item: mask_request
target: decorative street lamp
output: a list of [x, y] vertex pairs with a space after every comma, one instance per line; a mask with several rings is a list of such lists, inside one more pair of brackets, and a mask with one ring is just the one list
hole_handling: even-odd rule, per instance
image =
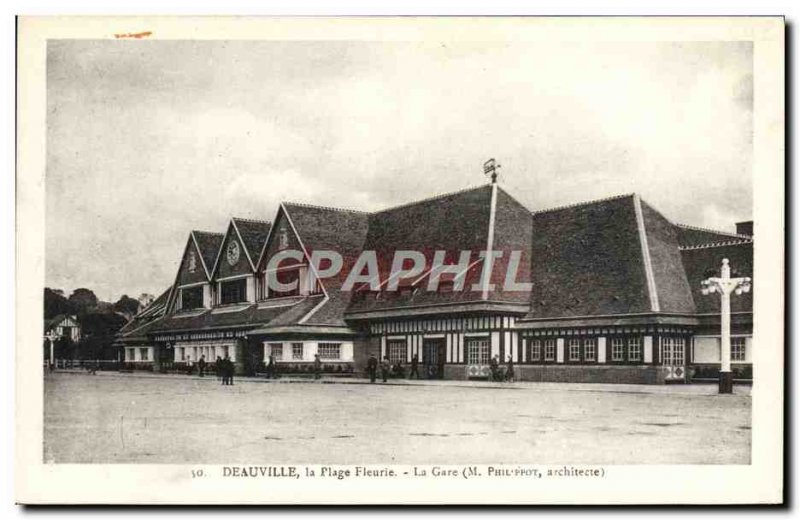
[[50, 369], [55, 368], [54, 349], [54, 345], [55, 341], [59, 336], [54, 332], [56, 331], [52, 330], [45, 336], [49, 341], [49, 353], [50, 351], [49, 361]]
[[721, 347], [720, 351], [721, 361], [721, 367], [719, 375], [719, 394], [732, 394], [733, 379], [731, 368], [730, 319], [730, 296], [732, 292], [738, 295], [749, 292], [751, 288], [751, 278], [747, 277], [731, 278], [731, 272], [728, 259], [722, 259], [721, 277], [711, 277], [701, 282], [701, 294], [719, 293], [721, 304]]

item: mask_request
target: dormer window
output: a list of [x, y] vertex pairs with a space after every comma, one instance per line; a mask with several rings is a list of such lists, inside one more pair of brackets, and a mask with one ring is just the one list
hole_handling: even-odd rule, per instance
[[240, 278], [235, 280], [220, 282], [220, 303], [224, 305], [238, 303], [247, 301], [247, 282], [245, 278]]
[[[264, 273], [264, 298], [275, 298], [297, 296], [304, 296], [312, 294], [317, 294], [321, 292], [321, 287], [318, 281], [306, 264], [298, 264], [285, 267], [281, 267], [276, 271]], [[277, 285], [293, 285], [291, 289], [283, 290], [279, 290]], [[271, 279], [279, 283], [270, 283]]]
[[204, 307], [203, 306], [203, 286], [195, 286], [193, 287], [182, 288], [180, 294], [180, 310], [190, 310]]

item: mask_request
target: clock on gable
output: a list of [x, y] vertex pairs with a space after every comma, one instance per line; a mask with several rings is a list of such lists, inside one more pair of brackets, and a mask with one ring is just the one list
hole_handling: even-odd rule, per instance
[[226, 252], [226, 257], [229, 265], [234, 266], [238, 262], [240, 255], [240, 250], [239, 245], [237, 241], [233, 240], [228, 245]]

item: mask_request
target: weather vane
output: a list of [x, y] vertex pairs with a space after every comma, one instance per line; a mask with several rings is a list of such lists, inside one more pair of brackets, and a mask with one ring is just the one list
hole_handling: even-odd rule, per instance
[[485, 162], [483, 166], [485, 175], [491, 175], [492, 184], [496, 183], [498, 172], [497, 174], [497, 170], [502, 166], [499, 164], [497, 164], [494, 158], [491, 158]]

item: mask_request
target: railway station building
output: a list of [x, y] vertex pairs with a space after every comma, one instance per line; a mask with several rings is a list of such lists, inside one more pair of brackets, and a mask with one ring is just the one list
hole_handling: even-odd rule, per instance
[[[502, 364], [513, 360], [517, 380], [544, 381], [644, 383], [684, 382], [715, 378], [720, 364], [720, 299], [701, 293], [701, 281], [718, 273], [724, 258], [740, 276], [752, 276], [753, 222], [738, 223], [736, 233], [708, 230], [673, 222], [634, 193], [550, 209], [528, 208], [495, 183], [372, 212], [286, 202], [264, 221], [232, 218], [225, 232], [190, 231], [174, 283], [121, 331], [117, 339], [121, 357], [131, 369], [182, 370], [204, 358], [209, 364], [228, 355], [240, 373], [260, 374], [271, 355], [282, 374], [308, 373], [317, 355], [328, 375], [363, 376], [369, 355], [408, 365], [416, 355], [423, 377], [454, 379], [487, 378], [493, 356]], [[737, 379], [752, 378], [752, 292], [732, 298], [732, 362]]]

